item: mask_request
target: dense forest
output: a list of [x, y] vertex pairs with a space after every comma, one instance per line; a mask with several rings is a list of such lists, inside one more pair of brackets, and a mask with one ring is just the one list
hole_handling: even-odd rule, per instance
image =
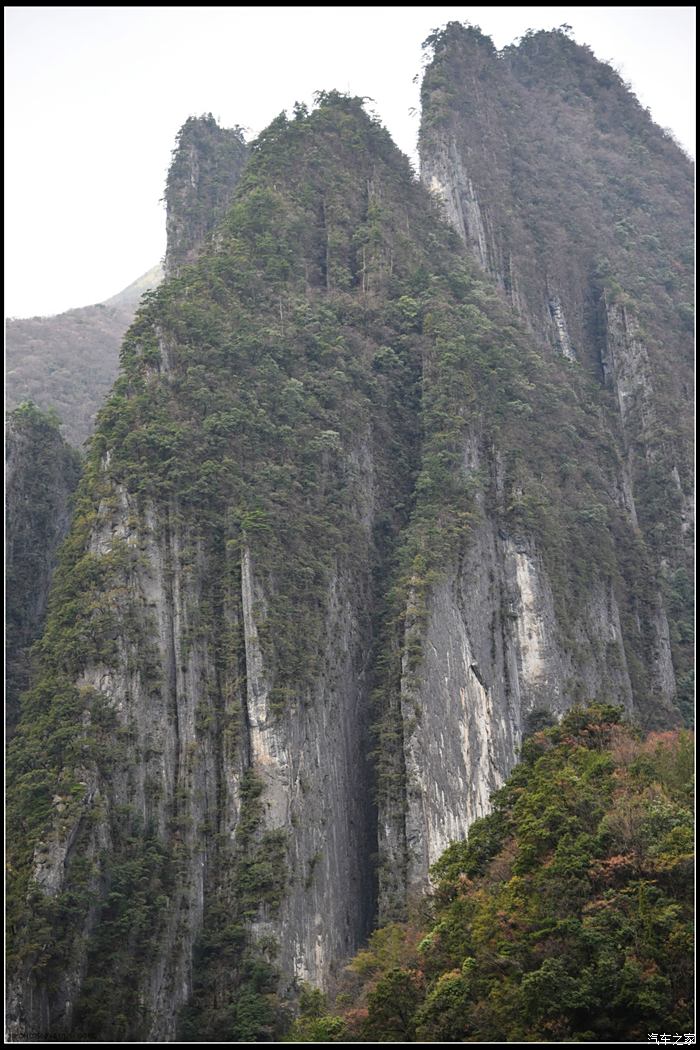
[[291, 1041], [414, 1041], [418, 1042], [645, 1041], [651, 1031], [690, 1032], [693, 1027], [693, 740], [689, 732], [655, 732], [645, 736], [620, 720], [618, 709], [598, 705], [572, 709], [558, 726], [537, 731], [525, 740], [520, 763], [492, 800], [492, 813], [472, 824], [466, 841], [453, 843], [432, 868], [434, 891], [415, 903], [409, 922], [387, 925], [373, 934], [367, 947], [351, 961], [330, 1010], [318, 990], [306, 989]]

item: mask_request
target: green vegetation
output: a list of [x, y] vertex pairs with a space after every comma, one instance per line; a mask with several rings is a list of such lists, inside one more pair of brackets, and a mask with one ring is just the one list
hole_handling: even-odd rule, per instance
[[453, 843], [431, 870], [435, 888], [411, 923], [389, 925], [373, 934], [368, 948], [354, 958], [333, 1010], [318, 999], [293, 1025], [291, 1041], [332, 1041], [335, 1032], [345, 1041], [645, 1041], [648, 1031], [691, 1031], [693, 1014], [693, 739], [688, 732], [653, 733], [645, 737], [620, 722], [615, 708], [594, 704], [587, 709], [573, 709], [558, 726], [536, 732], [524, 743], [521, 762], [492, 801], [492, 814], [472, 824], [467, 841]]
[[[157, 958], [160, 936], [167, 924], [168, 912], [178, 892], [177, 882], [180, 871], [177, 858], [152, 830], [146, 831], [128, 814], [118, 813], [114, 822], [111, 854], [101, 858], [101, 867], [108, 889], [101, 893], [95, 934], [90, 943], [86, 974], [75, 1008], [73, 1035], [78, 1040], [123, 1041], [138, 1040], [151, 1021], [140, 990], [143, 969]], [[93, 892], [93, 905], [98, 896]]]
[[214, 229], [225, 213], [248, 156], [248, 150], [240, 128], [228, 129], [220, 128], [211, 113], [197, 117], [190, 117], [179, 131], [168, 175], [165, 196], [167, 211], [167, 237], [166, 266], [171, 273], [195, 258], [207, 235]]

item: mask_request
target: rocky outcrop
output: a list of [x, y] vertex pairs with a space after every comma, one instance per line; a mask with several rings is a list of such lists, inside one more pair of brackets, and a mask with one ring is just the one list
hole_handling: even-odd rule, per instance
[[[326, 987], [367, 935], [375, 914], [373, 779], [369, 760], [374, 622], [394, 505], [407, 486], [405, 455], [395, 455], [414, 426], [411, 370], [398, 357], [381, 366], [387, 347], [352, 322], [342, 336], [327, 315], [339, 302], [354, 308], [354, 295], [330, 299], [340, 265], [324, 277], [318, 297], [307, 291], [315, 249], [289, 239], [299, 257], [282, 299], [273, 281], [267, 303], [237, 288], [246, 263], [226, 292], [238, 319], [227, 353], [235, 353], [235, 367], [221, 368], [215, 336], [190, 359], [190, 346], [166, 284], [161, 298], [154, 297], [124, 343], [124, 375], [102, 412], [69, 553], [55, 596], [44, 674], [29, 699], [45, 722], [27, 720], [15, 753], [18, 768], [41, 761], [44, 733], [57, 747], [48, 747], [46, 779], [51, 796], [41, 792], [29, 856], [23, 856], [26, 831], [14, 835], [21, 912], [23, 895], [35, 894], [35, 912], [23, 916], [12, 986], [25, 990], [12, 996], [14, 1037], [175, 1039], [193, 1011], [195, 1030], [212, 1038], [218, 1023], [243, 1033], [247, 1006], [236, 1022], [237, 1003], [255, 1001], [254, 1019], [270, 1010], [267, 986], [259, 988], [265, 973], [280, 997], [296, 992], [302, 980]], [[223, 232], [214, 249], [204, 250], [197, 273], [201, 300], [187, 321], [218, 320], [207, 286], [208, 268], [259, 257], [257, 225]], [[257, 341], [247, 337], [265, 318], [266, 336], [279, 363], [268, 358], [273, 379], [266, 411], [251, 414], [252, 401], [268, 396], [257, 367]], [[243, 205], [256, 210], [262, 198], [269, 203], [260, 215], [267, 226], [276, 220], [264, 180]], [[346, 414], [347, 374], [338, 363], [356, 362], [362, 376], [351, 385], [352, 426]], [[353, 223], [362, 223], [366, 179], [353, 180]], [[46, 914], [55, 936], [49, 944], [34, 939], [34, 924]], [[325, 141], [329, 169], [344, 146], [336, 135]], [[287, 139], [303, 171], [307, 156], [291, 129]], [[59, 729], [58, 709], [65, 696], [71, 705], [71, 719]], [[314, 355], [329, 334], [335, 340], [322, 365]], [[288, 188], [285, 207], [298, 209], [296, 178]], [[184, 442], [174, 456], [161, 457], [169, 441]], [[13, 827], [21, 825], [22, 793], [17, 794]], [[338, 224], [333, 245], [354, 234]], [[182, 381], [199, 368], [201, 388]], [[70, 925], [62, 925], [63, 908], [76, 907]], [[63, 632], [83, 623], [75, 643]], [[364, 116], [361, 134], [378, 135]], [[298, 355], [287, 362], [286, 347], [291, 339]], [[265, 238], [276, 267], [277, 242]], [[399, 168], [406, 185], [412, 186], [409, 168]], [[212, 444], [203, 461], [200, 440]], [[417, 336], [406, 338], [415, 358]]]
[[[44, 896], [55, 900], [74, 888], [73, 864], [79, 860], [103, 872], [91, 892], [99, 899], [111, 881], [126, 816], [166, 844], [177, 878], [169, 893], [166, 913], [153, 922], [149, 957], [140, 963], [133, 993], [139, 1009], [129, 1023], [151, 1041], [176, 1039], [178, 1013], [192, 995], [194, 947], [202, 930], [206, 896], [223, 880], [225, 864], [234, 862], [241, 833], [246, 776], [260, 783], [263, 805], [257, 836], [264, 846], [277, 841], [274, 903], [265, 904], [266, 878], [252, 889], [256, 901], [248, 915], [250, 945], [268, 953], [273, 942], [284, 989], [301, 980], [325, 987], [371, 929], [374, 911], [371, 775], [367, 760], [369, 727], [368, 618], [371, 582], [340, 567], [328, 584], [321, 671], [308, 689], [281, 714], [270, 706], [270, 674], [257, 635], [266, 618], [265, 586], [255, 571], [255, 555], [246, 544], [237, 560], [208, 551], [183, 527], [152, 510], [140, 511], [128, 493], [118, 485], [104, 493], [87, 547], [95, 558], [113, 565], [109, 588], [120, 610], [113, 628], [120, 642], [111, 663], [88, 663], [76, 684], [85, 705], [84, 723], [89, 726], [95, 706], [113, 713], [113, 738], [128, 740], [129, 754], [139, 759], [73, 769], [78, 794], [53, 797], [51, 827], [34, 849], [32, 880]], [[58, 982], [51, 990], [29, 973], [23, 994], [14, 993], [14, 1038], [86, 1030], [84, 976], [110, 964], [100, 957], [95, 925], [101, 911], [97, 905], [83, 914]], [[223, 617], [215, 631], [202, 612], [221, 600]], [[221, 572], [226, 582], [223, 593], [215, 594], [214, 577]], [[373, 538], [365, 534], [368, 566]], [[221, 663], [223, 640], [232, 649]], [[236, 913], [235, 885], [228, 906]]]
[[603, 292], [602, 303], [605, 331], [605, 339], [602, 345], [601, 360], [604, 381], [614, 393], [618, 403], [621, 422], [629, 443], [633, 442], [635, 435], [648, 430], [652, 424], [653, 406], [653, 381], [649, 355], [641, 337], [638, 326], [623, 303], [609, 301]]
[[[473, 437], [466, 447], [465, 469], [480, 480], [475, 499], [477, 519], [462, 557], [441, 574], [440, 581], [431, 587], [424, 616], [416, 617], [414, 603], [407, 608], [398, 703], [401, 740], [399, 792], [389, 792], [380, 819], [380, 840], [386, 861], [380, 872], [380, 912], [387, 920], [420, 899], [429, 884], [429, 869], [449, 844], [466, 836], [471, 822], [489, 812], [489, 800], [516, 763], [523, 738], [541, 718], [558, 720], [572, 704], [600, 696], [623, 707], [631, 718], [640, 717], [628, 668], [625, 639], [617, 597], [611, 581], [598, 581], [566, 627], [554, 595], [547, 567], [532, 537], [517, 529], [507, 531], [498, 523], [507, 521], [502, 465], [495, 451]], [[654, 682], [661, 691], [656, 701], [663, 709], [662, 718], [672, 725], [678, 717], [668, 690], [669, 648], [662, 646], [647, 666], [659, 669]], [[418, 640], [422, 656], [417, 667], [410, 654]]]
[[[421, 171], [424, 184], [437, 191], [447, 217], [478, 264], [489, 273], [542, 346], [578, 363], [612, 392], [616, 406], [608, 420], [608, 430], [621, 432], [624, 449], [620, 489], [634, 526], [639, 527], [652, 553], [656, 583], [653, 620], [664, 620], [664, 573], [690, 569], [688, 500], [692, 498], [692, 340], [685, 322], [692, 281], [691, 257], [692, 173], [688, 159], [653, 123], [614, 71], [567, 37], [567, 30], [533, 33], [499, 53], [478, 29], [451, 24], [428, 40], [435, 52], [422, 87]], [[668, 633], [662, 626], [654, 646], [661, 651]], [[676, 663], [683, 666], [686, 655], [676, 650]], [[659, 526], [659, 515], [665, 518], [665, 536]], [[609, 409], [601, 395], [601, 411]]]
[[210, 114], [199, 117], [190, 117], [180, 130], [168, 175], [166, 190], [167, 217], [166, 222], [167, 239], [165, 270], [168, 276], [177, 273], [181, 267], [195, 260], [207, 237], [214, 229], [226, 212], [248, 156], [248, 149], [239, 128], [229, 129], [221, 128]]
[[[684, 333], [665, 331], [653, 356], [644, 338], [632, 296], [622, 296], [609, 262], [596, 262], [606, 249], [632, 287], [630, 263], [612, 232], [614, 190], [597, 195], [608, 175], [601, 137], [611, 109], [619, 106], [667, 170], [666, 182], [645, 185], [650, 204], [643, 223], [663, 197], [667, 214], [684, 215], [671, 229], [666, 248], [677, 260], [692, 211], [686, 189], [671, 170], [670, 148], [621, 86], [614, 102], [602, 103], [598, 87], [618, 82], [613, 74], [560, 32], [528, 35], [521, 44], [499, 54], [478, 30], [453, 24], [429, 39], [435, 54], [424, 78], [420, 176], [471, 255], [527, 326], [545, 358], [560, 357], [589, 369], [614, 394], [616, 411], [609, 412], [604, 391], [589, 387], [590, 411], [599, 413], [609, 444], [618, 448], [618, 470], [606, 489], [628, 522], [618, 540], [619, 570], [595, 582], [575, 608], [564, 611], [545, 537], [536, 538], [528, 527], [506, 525], [509, 501], [521, 499], [522, 489], [506, 495], [498, 453], [473, 436], [465, 443], [465, 473], [482, 479], [477, 501], [479, 521], [461, 559], [445, 567], [419, 612], [412, 597], [406, 608], [398, 702], [392, 706], [393, 734], [402, 740], [391, 774], [400, 788], [388, 791], [380, 819], [380, 905], [387, 919], [426, 889], [429, 868], [452, 839], [464, 837], [472, 821], [487, 812], [489, 796], [512, 768], [531, 719], [545, 712], [558, 719], [573, 701], [603, 696], [646, 724], [671, 725], [678, 721], [677, 674], [685, 668], [685, 651], [672, 645], [665, 599], [670, 560], [682, 575], [689, 556], [687, 514], [677, 499], [688, 483], [675, 485], [675, 457], [690, 463], [689, 410], [673, 371], [686, 372], [688, 356], [672, 342]], [[589, 184], [575, 187], [588, 199], [585, 211], [566, 191], [561, 162], [572, 171], [584, 163]], [[674, 509], [666, 515], [673, 541], [659, 538], [659, 478]], [[680, 418], [672, 420], [662, 391], [676, 385]], [[674, 450], [669, 457], [655, 440], [662, 417]], [[580, 510], [582, 522], [602, 515], [600, 505]], [[559, 370], [559, 380], [576, 387], [576, 373]], [[592, 144], [587, 162], [579, 155], [584, 140]], [[587, 100], [573, 94], [569, 77], [574, 78]], [[673, 367], [660, 351], [663, 344], [675, 363]], [[630, 551], [641, 561], [631, 570]], [[418, 667], [410, 653], [423, 652]]]
[[226, 212], [246, 161], [248, 150], [238, 129], [220, 129], [211, 116], [187, 120], [179, 132], [166, 187], [166, 222], [167, 244], [163, 266], [157, 265], [105, 302], [67, 311], [57, 316], [7, 320], [6, 329], [6, 398], [9, 409], [31, 399], [43, 410], [56, 410], [61, 420], [61, 431], [69, 443], [80, 448], [93, 432], [96, 414], [118, 374], [121, 341], [133, 321], [142, 296], [160, 285], [164, 271], [172, 275], [182, 266], [193, 261], [206, 238]]
[[[678, 343], [675, 391], [684, 401], [688, 399], [688, 368], [691, 362], [690, 331], [683, 326], [692, 280], [692, 259], [688, 252], [692, 231], [692, 164], [657, 127], [611, 68], [568, 38], [564, 30], [526, 34], [520, 42], [499, 52], [478, 29], [452, 23], [428, 40], [435, 52], [422, 84], [421, 178], [442, 200], [446, 215], [478, 263], [492, 276], [541, 342], [596, 371], [605, 348], [597, 316], [603, 280], [610, 305], [611, 295], [626, 298], [628, 322], [632, 313], [662, 346], [672, 330]], [[648, 376], [657, 400], [669, 376], [664, 354], [657, 355]], [[654, 315], [645, 285], [652, 281], [662, 288]]]
[[[371, 773], [367, 759], [369, 732], [367, 621], [358, 607], [358, 581], [340, 573], [331, 580], [326, 607], [327, 639], [323, 649], [323, 671], [305, 698], [280, 720], [270, 709], [269, 692], [264, 683], [264, 663], [257, 642], [251, 601], [253, 581], [249, 551], [244, 552], [242, 567], [243, 614], [247, 672], [245, 715], [248, 731], [250, 767], [265, 785], [265, 830], [283, 832], [287, 840], [285, 893], [277, 916], [254, 922], [254, 936], [271, 935], [279, 941], [279, 966], [287, 982], [306, 981], [325, 988], [341, 972], [343, 960], [357, 948], [372, 926], [374, 908]], [[349, 591], [355, 591], [354, 600], [348, 601]]]
[[436, 112], [422, 135], [422, 155], [463, 241], [444, 223], [383, 130], [362, 112], [361, 100], [321, 93], [317, 111], [278, 117], [258, 142], [232, 207], [214, 229], [233, 187], [212, 179], [212, 156], [242, 157], [242, 142], [207, 118], [185, 124], [169, 181], [169, 277], [140, 313], [122, 345], [122, 373], [101, 414], [42, 649], [42, 664], [12, 756], [12, 976], [15, 1032], [47, 1039], [261, 1041], [280, 1035], [280, 1004], [292, 1004], [302, 981], [327, 989], [376, 918], [402, 917], [428, 882], [430, 864], [486, 810], [531, 728], [590, 698], [617, 703], [646, 726], [677, 723], [671, 655], [675, 630], [663, 611], [648, 466], [665, 462], [632, 450], [628, 420], [602, 378], [614, 375], [624, 405], [659, 401], [633, 363], [646, 357], [656, 378], [656, 350], [631, 320], [602, 267], [576, 255], [565, 270], [566, 238], [560, 229], [549, 261], [503, 233], [528, 230], [529, 213], [501, 207], [509, 141], [498, 86], [503, 64], [483, 38], [459, 57], [475, 104], [484, 107], [498, 170], [487, 184], [483, 144], [466, 151], [443, 75]]
[[42, 411], [57, 411], [63, 436], [72, 446], [81, 447], [94, 430], [95, 416], [117, 375], [121, 341], [133, 319], [142, 294], [158, 285], [163, 276], [159, 265], [103, 303], [71, 310], [55, 316], [8, 320], [6, 324], [6, 398], [9, 409], [31, 399]]

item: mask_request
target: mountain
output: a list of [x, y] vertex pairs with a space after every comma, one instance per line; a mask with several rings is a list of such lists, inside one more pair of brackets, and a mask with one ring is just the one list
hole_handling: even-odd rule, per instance
[[423, 180], [443, 198], [448, 216], [478, 263], [488, 272], [539, 341], [575, 361], [610, 394], [610, 426], [618, 425], [625, 456], [623, 480], [633, 521], [639, 526], [659, 566], [666, 563], [668, 575], [688, 565], [693, 504], [693, 166], [676, 144], [656, 127], [616, 73], [561, 31], [531, 33], [499, 54], [479, 31], [453, 24], [427, 41], [435, 53], [422, 84], [421, 167]]
[[[574, 699], [605, 698], [624, 703], [646, 727], [674, 725], [679, 708], [692, 718], [693, 335], [692, 328], [692, 166], [680, 149], [658, 129], [613, 71], [561, 31], [531, 34], [500, 54], [479, 30], [452, 23], [426, 41], [433, 54], [422, 83], [421, 174], [473, 259], [530, 334], [532, 362], [519, 372], [504, 331], [493, 333], [503, 358], [490, 364], [489, 385], [503, 390], [497, 402], [517, 440], [503, 448], [503, 424], [482, 403], [472, 415], [463, 446], [464, 466], [479, 478], [476, 515], [466, 547], [441, 565], [442, 578], [430, 588], [417, 630], [408, 611], [405, 654], [416, 637], [426, 653], [417, 677], [402, 679], [390, 732], [403, 741], [392, 775], [393, 826], [387, 824], [387, 886], [421, 890], [430, 863], [486, 809], [488, 795], [512, 765], [523, 730], [546, 711], [559, 717]], [[536, 450], [551, 439], [548, 455]]]
[[[40, 633], [58, 548], [70, 525], [70, 499], [79, 478], [79, 457], [61, 436], [64, 431], [72, 444], [82, 444], [92, 432], [95, 413], [117, 374], [119, 346], [144, 294], [158, 286], [164, 275], [160, 264], [101, 304], [50, 317], [7, 322], [7, 402], [12, 406], [20, 402], [6, 421], [6, 549], [8, 605], [6, 726], [11, 735], [18, 716], [19, 695], [29, 684], [29, 649]], [[209, 114], [199, 118], [189, 118], [181, 130], [175, 147], [166, 195], [168, 207], [168, 249], [165, 260], [170, 269], [185, 251], [194, 259], [200, 243], [215, 224], [241, 173], [247, 150], [239, 132], [219, 128]], [[48, 409], [43, 413], [33, 402], [21, 400], [29, 392], [34, 393]], [[193, 222], [193, 215], [209, 216], [208, 221]], [[216, 159], [218, 174], [211, 172], [212, 158]]]
[[619, 712], [600, 704], [568, 711], [558, 726], [537, 732], [525, 740], [521, 761], [492, 800], [492, 813], [471, 825], [468, 841], [454, 842], [431, 869], [435, 888], [408, 922], [388, 924], [373, 934], [368, 945], [351, 962], [336, 993], [333, 1013], [318, 990], [305, 990], [289, 1042], [641, 1042], [660, 1027], [687, 1032], [693, 1025], [693, 739], [688, 731], [653, 732], [645, 736], [619, 720]]
[[163, 279], [163, 268], [160, 264], [153, 267], [139, 278], [133, 282], [120, 292], [106, 300], [101, 306], [112, 307], [128, 306], [135, 310], [138, 306], [143, 295], [147, 292], [157, 287]]
[[[487, 131], [516, 138], [520, 119], [488, 108], [508, 96], [520, 66], [470, 30], [452, 26], [433, 40], [434, 59], [425, 76], [421, 148], [424, 186], [360, 99], [320, 92], [315, 109], [282, 113], [253, 145], [227, 208], [211, 190], [218, 221], [208, 222], [187, 200], [202, 171], [218, 186], [239, 158], [234, 136], [220, 136], [207, 121], [181, 135], [182, 164], [169, 181], [174, 258], [124, 338], [119, 376], [100, 413], [52, 592], [39, 662], [10, 754], [9, 855], [10, 1016], [15, 1037], [90, 1040], [266, 1041], [283, 1035], [304, 983], [329, 989], [376, 921], [403, 920], [429, 884], [429, 870], [451, 841], [462, 839], [510, 773], [525, 735], [590, 697], [617, 704], [646, 728], [679, 726], [684, 708], [675, 683], [686, 671], [688, 517], [680, 500], [689, 456], [683, 404], [672, 419], [653, 377], [634, 402], [652, 407], [623, 418], [633, 361], [661, 362], [662, 350], [639, 328], [633, 303], [591, 274], [589, 314], [576, 313], [582, 270], [543, 248], [527, 270], [535, 213], [513, 196], [525, 180], [509, 181], [486, 213], [471, 168]], [[657, 383], [680, 381], [685, 349], [673, 332]], [[575, 82], [586, 83], [575, 44], [550, 41]], [[515, 243], [500, 208], [522, 233], [507, 285], [495, 256]], [[593, 167], [597, 196], [614, 198], [621, 175]], [[563, 108], [571, 84], [545, 67], [544, 78]], [[610, 251], [608, 231], [596, 212], [589, 231]], [[485, 250], [476, 256], [470, 232], [482, 222]], [[521, 74], [524, 100], [545, 89]], [[462, 104], [485, 106], [484, 129]], [[664, 136], [641, 116], [649, 142]], [[628, 99], [624, 85], [612, 82], [612, 96]]]

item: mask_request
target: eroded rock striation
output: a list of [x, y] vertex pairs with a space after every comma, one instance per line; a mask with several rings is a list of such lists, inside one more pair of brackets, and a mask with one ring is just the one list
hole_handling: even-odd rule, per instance
[[[686, 714], [692, 708], [692, 332], [687, 323], [692, 271], [692, 168], [680, 149], [656, 128], [614, 72], [561, 32], [528, 34], [518, 46], [499, 52], [477, 29], [452, 24], [428, 40], [434, 52], [422, 85], [421, 175], [478, 266], [490, 277], [524, 323], [544, 359], [551, 362], [553, 382], [563, 382], [578, 399], [586, 385], [587, 411], [598, 414], [596, 442], [614, 450], [614, 479], [578, 512], [578, 524], [595, 519], [609, 530], [616, 548], [615, 565], [598, 573], [576, 609], [564, 614], [561, 594], [574, 591], [576, 569], [561, 592], [561, 577], [551, 561], [553, 534], [524, 515], [516, 532], [500, 524], [511, 518], [514, 504], [538, 498], [531, 487], [508, 488], [501, 458], [476, 432], [465, 446], [465, 461], [488, 485], [490, 496], [477, 499], [478, 526], [467, 549], [430, 591], [418, 633], [423, 636], [424, 656], [419, 674], [401, 678], [402, 789], [390, 807], [396, 816], [386, 825], [387, 903], [391, 915], [397, 870], [400, 893], [417, 894], [426, 884], [428, 866], [478, 816], [512, 764], [529, 720], [542, 706], [559, 717], [577, 693], [581, 698], [606, 695], [651, 726], [674, 724], [679, 701]], [[548, 484], [539, 491], [540, 515], [560, 498]], [[613, 503], [630, 528], [624, 539], [605, 507]], [[573, 363], [554, 379], [555, 357]], [[603, 548], [588, 553], [602, 568]], [[563, 445], [559, 479], [568, 471]], [[515, 412], [528, 411], [515, 400], [508, 405]]]

